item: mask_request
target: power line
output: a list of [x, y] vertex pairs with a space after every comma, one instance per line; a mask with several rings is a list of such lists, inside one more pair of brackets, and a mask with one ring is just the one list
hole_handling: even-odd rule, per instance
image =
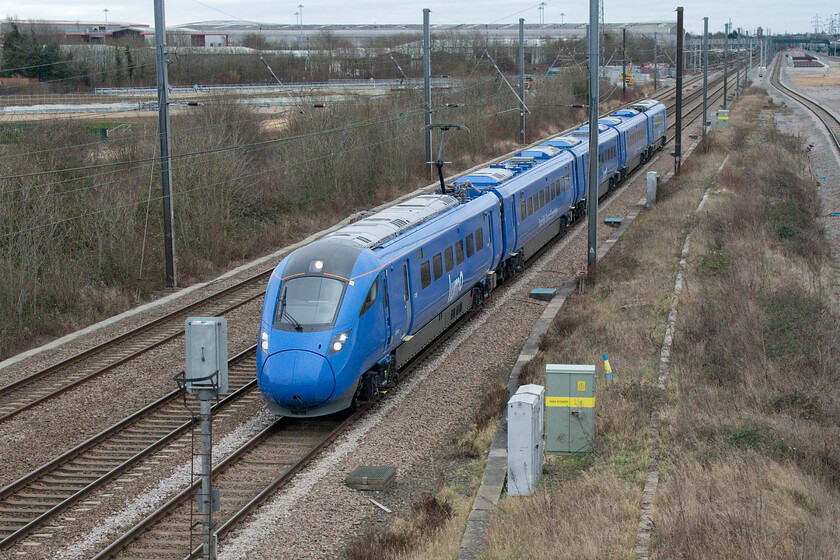
[[[122, 175], [117, 179], [69, 190], [45, 193], [34, 198], [43, 200], [52, 197], [57, 197], [95, 189], [99, 190], [134, 179], [144, 178], [158, 162], [158, 158], [152, 158], [146, 162], [149, 166], [143, 168], [138, 175]], [[94, 175], [89, 175], [26, 186], [19, 189], [11, 189], [4, 191], [0, 191], [0, 194], [23, 193], [42, 188], [70, 183], [83, 180], [93, 180], [111, 175], [125, 170], [117, 169]], [[434, 108], [434, 113], [445, 109], [449, 110], [474, 106], [503, 95], [507, 95], [506, 90], [485, 96], [468, 103], [460, 103], [456, 105], [446, 104]], [[191, 162], [183, 162], [173, 166], [173, 170], [182, 171], [195, 165], [206, 163], [203, 159], [196, 159]], [[0, 207], [29, 202], [34, 199], [28, 198], [21, 198], [0, 203]], [[270, 148], [272, 144], [265, 144], [256, 149], [260, 150]], [[456, 93], [466, 92], [468, 88], [456, 91]], [[419, 114], [415, 113], [404, 116], [407, 118]]]

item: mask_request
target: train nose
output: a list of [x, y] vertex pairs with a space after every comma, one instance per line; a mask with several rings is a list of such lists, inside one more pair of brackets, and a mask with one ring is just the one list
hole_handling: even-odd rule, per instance
[[324, 356], [304, 350], [287, 350], [269, 356], [264, 364], [262, 373], [259, 377], [259, 388], [266, 397], [281, 406], [291, 408], [308, 408], [321, 405], [329, 399], [335, 388], [335, 377], [331, 366]]

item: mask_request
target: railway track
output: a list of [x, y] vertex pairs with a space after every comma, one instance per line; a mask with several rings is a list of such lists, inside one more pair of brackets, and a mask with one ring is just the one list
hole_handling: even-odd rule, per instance
[[840, 119], [831, 112], [812, 99], [782, 84], [780, 77], [783, 57], [777, 55], [770, 77], [770, 82], [777, 90], [800, 103], [817, 117], [824, 125], [835, 147], [840, 151]]
[[[59, 513], [138, 464], [145, 457], [186, 435], [192, 424], [192, 417], [181, 405], [178, 391], [169, 394], [38, 469], [0, 490], [0, 548], [9, 548]], [[281, 433], [287, 433], [287, 423], [281, 423], [264, 432], [219, 466], [219, 476], [231, 477], [231, 491], [223, 482], [221, 487], [225, 493], [236, 497], [229, 505], [230, 515], [220, 529], [220, 535], [245, 515], [243, 509], [256, 507], [252, 500], [269, 495], [329, 441], [321, 440], [306, 444], [313, 450], [300, 453], [297, 459], [293, 457], [282, 463], [289, 470], [272, 483], [259, 473], [276, 472], [277, 463], [261, 462], [261, 441], [280, 442], [276, 444], [266, 443], [272, 450], [267, 457], [275, 457], [275, 450], [288, 446]], [[191, 541], [189, 533], [182, 529], [188, 525], [182, 510], [193, 489], [186, 489], [169, 505], [166, 514], [160, 511], [114, 543], [97, 557], [111, 557], [118, 551], [125, 551], [129, 558], [162, 557], [163, 550], [178, 549], [177, 557], [183, 557]], [[232, 394], [217, 405], [217, 410], [230, 405], [247, 406], [259, 398], [253, 377], [255, 357], [252, 348], [231, 360], [230, 377]], [[231, 475], [223, 474], [241, 459], [244, 465], [254, 464], [259, 476], [252, 477], [259, 484], [247, 490], [238, 486], [236, 474], [248, 469], [241, 466], [231, 470]], [[145, 543], [147, 533], [160, 525], [162, 538], [152, 538], [151, 545], [134, 545], [134, 541], [142, 535]], [[181, 318], [195, 311], [200, 302], [178, 312]], [[251, 277], [254, 282], [264, 279], [269, 271]], [[330, 441], [334, 436], [332, 430], [326, 430]], [[181, 530], [166, 529], [173, 523]], [[300, 446], [291, 445], [291, 449], [301, 450]], [[170, 339], [179, 334], [170, 332]]]
[[[220, 510], [214, 513], [217, 537], [221, 538], [303, 467], [321, 450], [351, 425], [361, 415], [361, 410], [351, 415], [343, 414], [310, 419], [295, 419], [281, 418], [213, 468], [213, 487], [221, 492]], [[193, 502], [200, 485], [197, 480], [94, 557], [94, 560], [117, 558], [136, 560], [178, 559], [198, 556], [201, 540], [200, 527], [190, 530]]]
[[[184, 408], [180, 392], [175, 390], [158, 400], [0, 490], [0, 549], [8, 548], [69, 507], [77, 503], [92, 492], [135, 466], [143, 459], [187, 434], [193, 424], [192, 415]], [[255, 346], [230, 359], [229, 368], [230, 394], [213, 407], [217, 411], [235, 406], [250, 406], [259, 399], [254, 372], [256, 368]]]
[[237, 284], [158, 319], [146, 323], [116, 338], [100, 344], [49, 367], [0, 388], [0, 423], [101, 375], [117, 366], [127, 362], [150, 350], [183, 334], [184, 330], [184, 320], [191, 315], [223, 315], [262, 296], [270, 271], [264, 271]]

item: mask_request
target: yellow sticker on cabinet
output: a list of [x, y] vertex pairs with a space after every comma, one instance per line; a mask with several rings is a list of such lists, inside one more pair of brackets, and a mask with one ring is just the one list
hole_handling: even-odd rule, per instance
[[577, 388], [578, 392], [585, 392], [586, 388], [586, 382], [582, 380], [577, 382]]

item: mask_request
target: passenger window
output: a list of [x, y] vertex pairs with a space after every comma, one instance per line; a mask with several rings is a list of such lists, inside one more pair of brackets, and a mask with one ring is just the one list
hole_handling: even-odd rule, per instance
[[469, 234], [466, 238], [466, 252], [467, 258], [471, 258], [475, 252], [473, 240], [473, 234]]
[[544, 195], [543, 191], [541, 191], [537, 194], [539, 195], [539, 208], [542, 208], [545, 204]]
[[444, 253], [444, 260], [445, 268], [446, 272], [450, 272], [454, 266], [453, 257], [453, 252], [452, 247], [448, 247]]
[[421, 280], [421, 284], [422, 290], [426, 288], [430, 285], [431, 281], [430, 265], [428, 261], [424, 261], [426, 262], [421, 263], [420, 270]]
[[376, 300], [378, 293], [378, 277], [372, 285], [365, 299], [362, 307], [360, 311], [359, 316], [361, 316], [368, 310], [372, 307]]
[[529, 197], [527, 201], [528, 203], [528, 216], [530, 217], [533, 213], [533, 197]]
[[441, 277], [443, 273], [442, 268], [442, 262], [440, 254], [436, 254], [433, 258], [434, 279], [437, 280]]
[[484, 248], [483, 229], [480, 228], [476, 230], [475, 235], [476, 251], [480, 251]]
[[464, 255], [463, 240], [459, 240], [455, 245], [455, 250], [456, 264], [461, 265], [464, 261]]
[[544, 189], [544, 196], [546, 203], [546, 205], [549, 201], [549, 189], [550, 188], [546, 187]]
[[526, 217], [526, 203], [523, 199], [523, 201], [521, 201], [521, 220], [524, 220]]

